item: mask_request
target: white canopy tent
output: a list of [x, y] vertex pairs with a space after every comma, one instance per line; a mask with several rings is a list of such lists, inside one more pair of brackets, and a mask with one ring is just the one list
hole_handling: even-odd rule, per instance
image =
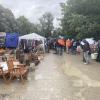
[[35, 33], [32, 33], [22, 36], [19, 37], [19, 40], [24, 39], [31, 40], [35, 39], [33, 40], [40, 40], [44, 41], [46, 38], [42, 36]]
[[29, 33], [31, 34], [24, 35], [19, 37], [19, 41], [22, 39], [31, 40], [35, 40], [42, 41], [42, 44], [41, 44], [44, 49], [45, 47], [45, 42], [46, 38], [42, 36], [35, 33]]

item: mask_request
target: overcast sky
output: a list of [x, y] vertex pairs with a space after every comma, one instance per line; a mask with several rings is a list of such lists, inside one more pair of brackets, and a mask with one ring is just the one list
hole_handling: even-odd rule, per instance
[[0, 4], [7, 8], [11, 9], [15, 16], [15, 17], [19, 17], [19, 16], [23, 15], [29, 19], [31, 21], [35, 23], [36, 23], [41, 16], [46, 12], [51, 12], [55, 18], [54, 23], [55, 26], [58, 26], [58, 22], [57, 22], [56, 18], [59, 18], [61, 15], [61, 9], [59, 4], [62, 2], [65, 2], [65, 0], [0, 0]]

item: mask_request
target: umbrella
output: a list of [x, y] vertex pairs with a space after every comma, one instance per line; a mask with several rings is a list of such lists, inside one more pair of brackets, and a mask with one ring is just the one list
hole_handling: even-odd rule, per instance
[[90, 44], [94, 44], [95, 40], [94, 42], [93, 38], [86, 38], [88, 39], [84, 39]]

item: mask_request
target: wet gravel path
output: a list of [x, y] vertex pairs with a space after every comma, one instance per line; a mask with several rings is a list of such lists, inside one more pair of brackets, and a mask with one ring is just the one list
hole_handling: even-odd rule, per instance
[[18, 80], [16, 81], [14, 81], [10, 84], [8, 85], [4, 84], [0, 79], [0, 100], [100, 100], [100, 95], [99, 97], [100, 91], [100, 77], [98, 77], [100, 73], [100, 64], [93, 62], [89, 65], [84, 65], [81, 60], [81, 58], [80, 56], [68, 55], [64, 54], [63, 56], [59, 56], [52, 53], [48, 54], [45, 57], [37, 67], [36, 71], [34, 72], [35, 71], [30, 72], [29, 76], [28, 81], [25, 82], [25, 84], [21, 84]]

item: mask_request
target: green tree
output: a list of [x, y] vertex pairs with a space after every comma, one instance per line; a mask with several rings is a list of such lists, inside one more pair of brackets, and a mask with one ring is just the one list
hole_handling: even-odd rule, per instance
[[96, 15], [100, 15], [100, 6], [99, 8], [100, 4], [100, 0], [68, 0], [67, 3], [67, 4], [69, 8], [72, 13], [76, 13], [81, 14], [87, 16], [88, 15], [89, 16], [94, 15], [98, 16]]
[[62, 29], [60, 28], [55, 28], [53, 31], [52, 37], [56, 38], [60, 35], [62, 35]]
[[44, 14], [43, 15], [43, 16], [39, 19], [41, 27], [41, 33], [46, 37], [52, 36], [51, 35], [51, 34], [53, 30], [54, 26], [53, 28], [53, 19], [54, 19], [52, 14], [48, 12]]
[[21, 35], [28, 34], [30, 33], [31, 29], [31, 24], [28, 20], [28, 19], [23, 16], [20, 16], [17, 20], [19, 27], [19, 32]]
[[61, 5], [62, 9], [62, 13], [63, 17], [61, 20], [61, 23], [63, 24], [61, 24], [63, 32], [68, 35], [70, 35], [70, 34], [74, 36], [74, 37], [81, 38], [89, 37], [93, 37], [97, 38], [100, 37], [100, 33], [99, 35], [100, 29], [99, 30], [100, 26], [100, 6], [99, 8], [100, 4], [100, 0], [68, 0], [67, 3], [62, 3]]
[[18, 31], [18, 27], [17, 22], [13, 14], [10, 10], [5, 8], [0, 5], [0, 32], [17, 32]]
[[32, 33], [34, 32], [39, 34], [40, 32], [40, 26], [41, 25], [32, 23], [24, 16], [20, 16], [17, 20], [17, 22], [19, 26], [19, 31], [20, 35], [22, 35]]

